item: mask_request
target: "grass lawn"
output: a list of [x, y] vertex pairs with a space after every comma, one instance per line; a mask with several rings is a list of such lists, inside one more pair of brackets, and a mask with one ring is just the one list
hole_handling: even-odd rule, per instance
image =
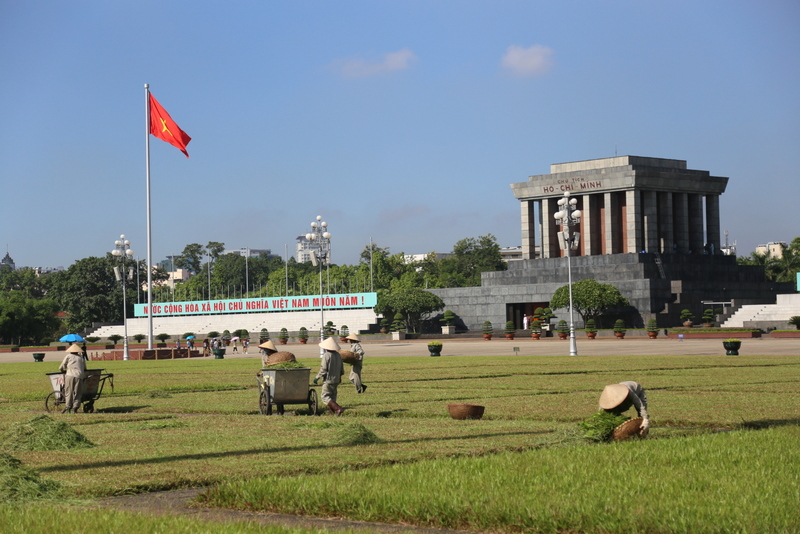
[[[368, 361], [363, 374], [370, 391], [358, 396], [350, 384], [340, 385], [339, 403], [348, 409], [342, 418], [293, 415], [306, 407], [288, 405], [286, 416], [259, 416], [255, 375], [260, 367], [256, 359], [92, 362], [115, 374], [114, 392], [107, 388], [92, 414], [52, 415], [86, 436], [96, 447], [69, 451], [13, 452], [13, 456], [48, 480], [59, 481], [72, 497], [87, 498], [202, 485], [221, 485], [201, 500], [216, 506], [339, 516], [494, 531], [732, 532], [786, 531], [787, 521], [800, 518], [781, 503], [800, 501], [800, 461], [783, 450], [796, 450], [800, 417], [800, 358], [792, 356], [510, 357], [375, 358]], [[603, 386], [623, 380], [637, 380], [647, 389], [652, 427], [648, 440], [614, 445], [585, 445], [576, 433], [576, 423], [593, 413]], [[41, 363], [0, 363], [0, 433], [41, 413], [50, 386]], [[487, 407], [481, 421], [454, 421], [447, 414], [447, 402], [475, 402]], [[342, 440], [356, 422], [376, 435], [377, 443], [354, 446]], [[328, 498], [331, 488], [346, 488], [333, 506]], [[285, 503], [264, 487], [283, 488]], [[746, 485], [732, 482], [737, 473], [746, 478]], [[316, 371], [317, 359], [304, 361]], [[26, 511], [12, 511], [21, 522]], [[497, 473], [497, 480], [477, 473]], [[689, 503], [704, 510], [689, 512]]]

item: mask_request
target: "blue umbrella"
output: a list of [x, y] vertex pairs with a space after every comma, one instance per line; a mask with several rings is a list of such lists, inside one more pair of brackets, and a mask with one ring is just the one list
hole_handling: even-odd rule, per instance
[[195, 336], [193, 335], [188, 336], [186, 338], [187, 340], [191, 339], [195, 339]]
[[80, 335], [76, 334], [68, 334], [64, 336], [63, 336], [58, 340], [61, 342], [83, 342], [84, 340]]

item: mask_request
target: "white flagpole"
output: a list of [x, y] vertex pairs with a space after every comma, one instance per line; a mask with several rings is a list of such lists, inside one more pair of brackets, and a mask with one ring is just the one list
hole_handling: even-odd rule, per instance
[[151, 253], [152, 249], [151, 242], [151, 205], [150, 182], [150, 115], [149, 84], [144, 84], [145, 92], [146, 126], [146, 214], [147, 220], [146, 224], [147, 242], [147, 290], [148, 296], [147, 300], [148, 314], [148, 350], [153, 350], [153, 328], [152, 305], [152, 268]]

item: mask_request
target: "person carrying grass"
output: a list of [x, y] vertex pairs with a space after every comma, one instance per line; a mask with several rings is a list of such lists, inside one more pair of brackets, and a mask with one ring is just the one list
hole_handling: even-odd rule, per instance
[[332, 414], [339, 416], [344, 412], [344, 408], [337, 404], [337, 398], [338, 386], [344, 373], [344, 367], [341, 357], [339, 353], [340, 347], [333, 337], [329, 337], [318, 345], [324, 350], [318, 375], [314, 378], [313, 383], [316, 385], [321, 378], [323, 381], [321, 395], [322, 402], [328, 406]]
[[361, 345], [359, 336], [355, 334], [351, 334], [346, 337], [352, 351], [356, 356], [357, 361], [352, 364], [351, 370], [349, 375], [349, 379], [355, 386], [357, 393], [364, 393], [368, 387], [362, 383], [361, 377], [361, 373], [363, 362], [363, 358], [365, 353]]
[[636, 382], [632, 381], [626, 381], [620, 383], [606, 386], [601, 394], [599, 401], [600, 408], [607, 411], [618, 415], [628, 410], [631, 406], [635, 407], [638, 415], [643, 419], [639, 429], [639, 435], [643, 437], [647, 435], [649, 431], [649, 417], [647, 411], [647, 400], [644, 388]]

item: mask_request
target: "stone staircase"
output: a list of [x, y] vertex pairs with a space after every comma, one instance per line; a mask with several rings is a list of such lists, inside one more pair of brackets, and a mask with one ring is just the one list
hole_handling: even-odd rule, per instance
[[791, 329], [795, 328], [787, 323], [792, 316], [800, 316], [800, 294], [778, 294], [776, 304], [757, 304], [743, 305], [720, 326], [730, 328], [760, 328], [765, 330], [776, 329]]

